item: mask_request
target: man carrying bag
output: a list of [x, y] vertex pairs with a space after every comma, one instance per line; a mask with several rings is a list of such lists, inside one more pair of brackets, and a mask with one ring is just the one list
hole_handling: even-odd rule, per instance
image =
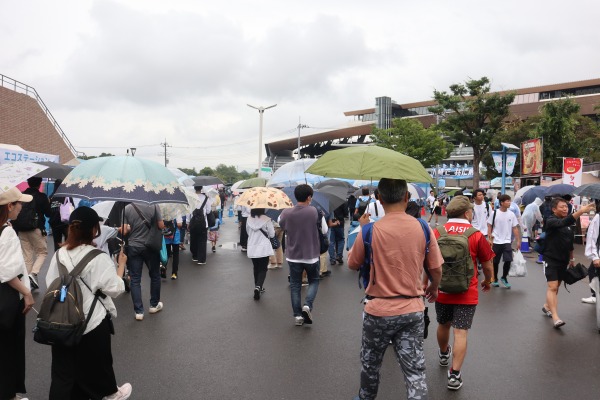
[[158, 205], [139, 204], [131, 203], [124, 208], [125, 224], [130, 224], [131, 230], [128, 236], [127, 255], [127, 266], [131, 280], [130, 288], [136, 320], [141, 321], [144, 317], [144, 310], [141, 292], [141, 276], [144, 262], [148, 268], [151, 282], [150, 287], [150, 304], [149, 313], [153, 314], [162, 310], [163, 304], [160, 300], [161, 281], [160, 274], [160, 248], [162, 244], [162, 231], [164, 225]]

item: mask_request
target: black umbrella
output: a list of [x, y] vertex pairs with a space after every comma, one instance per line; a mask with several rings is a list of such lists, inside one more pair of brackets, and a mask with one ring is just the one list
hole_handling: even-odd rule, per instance
[[594, 199], [600, 199], [600, 183], [593, 183], [589, 184], [586, 184], [579, 187], [575, 189], [573, 193], [574, 195], [583, 196]]
[[346, 189], [340, 186], [323, 186], [315, 190], [315, 192], [320, 193], [324, 195], [328, 198], [329, 202], [330, 211], [334, 210], [343, 204], [345, 204], [347, 200], [347, 193]]
[[376, 188], [377, 190], [377, 186], [373, 185], [365, 185], [367, 186], [363, 186], [355, 191], [354, 192], [354, 196], [357, 197], [362, 196], [362, 189], [364, 188], [368, 188], [370, 193], [373, 193]]
[[59, 164], [54, 162], [44, 161], [35, 163], [49, 167], [43, 171], [42, 171], [35, 175], [35, 177], [45, 178], [52, 179], [64, 179], [74, 168], [69, 166]]
[[347, 190], [347, 194], [352, 194], [356, 188], [351, 184], [345, 181], [340, 180], [336, 179], [328, 179], [318, 183], [313, 186], [314, 189], [320, 189], [321, 187], [328, 186], [337, 186], [345, 188]]
[[547, 192], [546, 191], [546, 196], [558, 196], [571, 195], [574, 191], [576, 189], [575, 186], [566, 184], [557, 184], [555, 185], [549, 186]]
[[217, 185], [224, 185], [224, 183], [219, 178], [211, 176], [197, 176], [192, 178], [194, 182], [194, 186], [198, 186]]
[[545, 197], [549, 187], [540, 186], [536, 186], [528, 190], [522, 197], [522, 202], [521, 204], [526, 206], [527, 205], [534, 202], [535, 198], [545, 199], [543, 198]]

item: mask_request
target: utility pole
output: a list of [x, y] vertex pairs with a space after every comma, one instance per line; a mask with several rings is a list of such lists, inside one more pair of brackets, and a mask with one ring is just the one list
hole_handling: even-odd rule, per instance
[[255, 109], [259, 111], [259, 150], [258, 171], [258, 175], [260, 178], [262, 163], [262, 145], [263, 125], [263, 115], [265, 110], [278, 106], [275, 104], [267, 107], [263, 107], [261, 106], [257, 107], [249, 104], [246, 105], [248, 106]]
[[167, 167], [169, 160], [167, 156], [168, 156], [167, 147], [171, 147], [172, 146], [168, 144], [165, 137], [165, 139], [164, 142], [160, 144], [163, 148], [164, 146], [164, 163], [165, 167]]
[[298, 160], [301, 159], [301, 149], [300, 151], [301, 143], [301, 129], [304, 128], [308, 128], [308, 126], [306, 125], [302, 125], [301, 122], [301, 118], [299, 115], [299, 123], [297, 127], [298, 131], [297, 148], [298, 146], [297, 152], [298, 156], [297, 158]]

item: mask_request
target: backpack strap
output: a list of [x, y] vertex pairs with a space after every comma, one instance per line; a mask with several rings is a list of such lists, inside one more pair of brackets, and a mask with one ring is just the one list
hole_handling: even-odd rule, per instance
[[[104, 252], [98, 249], [93, 249], [85, 255], [78, 263], [69, 274], [70, 276], [74, 277], [78, 277], [86, 266], [96, 257], [99, 255], [104, 253]], [[57, 253], [57, 261], [58, 259], [58, 251]]]
[[478, 232], [478, 229], [474, 228], [475, 227], [471, 227], [467, 229], [463, 234], [467, 239], [472, 235], [477, 232]]
[[[372, 231], [374, 223], [370, 222], [361, 227], [361, 234], [365, 248], [365, 259], [368, 263], [370, 270], [373, 263], [372, 240]], [[372, 267], [373, 281], [375, 285], [375, 271]], [[359, 273], [359, 288], [361, 288], [361, 277]], [[366, 284], [365, 287], [366, 290]]]
[[[426, 246], [425, 253], [426, 257], [429, 252], [429, 248], [431, 240], [430, 233], [430, 228], [427, 222], [425, 221], [421, 218], [417, 218], [417, 219], [421, 225], [422, 229], [423, 230], [426, 242]], [[427, 276], [430, 281], [433, 281], [433, 278], [429, 270], [426, 260], [424, 260], [423, 265], [424, 270]], [[444, 230], [445, 232], [445, 227], [441, 226]], [[439, 233], [439, 228], [438, 231]]]
[[493, 214], [492, 223], [492, 232], [489, 232], [490, 235], [493, 235], [493, 230], [495, 225], [495, 221], [496, 217], [497, 209], [495, 209]]
[[144, 223], [150, 230], [151, 226], [150, 222], [146, 220], [146, 219], [143, 215], [139, 209], [135, 204], [136, 203], [132, 203], [131, 202], [132, 206], [138, 214], [141, 219], [142, 219]]

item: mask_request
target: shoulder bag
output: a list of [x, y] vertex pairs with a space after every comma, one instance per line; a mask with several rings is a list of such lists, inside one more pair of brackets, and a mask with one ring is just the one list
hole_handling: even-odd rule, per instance
[[151, 250], [156, 252], [160, 252], [162, 248], [163, 238], [162, 231], [157, 228], [156, 223], [156, 205], [155, 208], [154, 215], [149, 223], [135, 204], [136, 203], [131, 203], [133, 207], [149, 230], [144, 243], [145, 247]]
[[260, 228], [260, 232], [271, 242], [272, 249], [278, 249], [281, 245], [276, 235], [272, 237], [269, 237], [267, 233], [261, 229]]

